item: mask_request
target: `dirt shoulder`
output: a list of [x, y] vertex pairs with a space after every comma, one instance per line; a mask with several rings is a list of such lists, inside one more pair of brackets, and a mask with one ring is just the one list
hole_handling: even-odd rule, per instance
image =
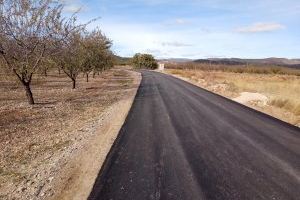
[[140, 73], [121, 69], [114, 69], [104, 73], [87, 83], [82, 76], [79, 81], [77, 90], [73, 91], [68, 88], [70, 82], [62, 75], [51, 74], [45, 79], [38, 80], [33, 86], [33, 91], [40, 104], [30, 107], [23, 103], [22, 89], [2, 79], [2, 86], [0, 90], [9, 91], [0, 95], [0, 123], [1, 127], [0, 156], [0, 199], [85, 199], [88, 195], [98, 174], [102, 164], [128, 113], [141, 79]]
[[218, 94], [265, 113], [296, 126], [300, 126], [300, 77], [292, 75], [253, 74], [243, 73], [234, 73], [214, 71], [189, 70], [175, 69], [168, 69], [163, 72], [169, 74], [203, 88]]

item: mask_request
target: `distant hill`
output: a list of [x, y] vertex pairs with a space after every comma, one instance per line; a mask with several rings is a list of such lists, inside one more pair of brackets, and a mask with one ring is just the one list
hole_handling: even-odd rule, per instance
[[162, 62], [168, 62], [173, 63], [171, 62], [177, 63], [186, 62], [190, 62], [195, 61], [193, 59], [179, 58], [170, 58], [168, 59], [160, 59], [157, 61]]
[[115, 64], [118, 65], [129, 65], [130, 63], [130, 59], [132, 58], [124, 57], [123, 57], [115, 55]]
[[[196, 63], [216, 64], [229, 65], [245, 65], [249, 64], [266, 65], [271, 65], [287, 67], [300, 69], [300, 59], [291, 59], [281, 58], [271, 57], [273, 58], [257, 59], [251, 59], [231, 58], [216, 58], [200, 59], [192, 60], [194, 59], [178, 58], [158, 59], [159, 62], [172, 63], [197, 62]], [[130, 58], [128, 57], [122, 57], [115, 55], [115, 60], [116, 64], [121, 65], [126, 65], [130, 64]]]
[[199, 63], [208, 63], [215, 64], [234, 65], [238, 65], [255, 64], [272, 65], [289, 67], [296, 68], [300, 69], [300, 59], [293, 59], [279, 58], [275, 58], [255, 59], [250, 59], [230, 58], [209, 58], [207, 59], [202, 59], [194, 60], [194, 62]]

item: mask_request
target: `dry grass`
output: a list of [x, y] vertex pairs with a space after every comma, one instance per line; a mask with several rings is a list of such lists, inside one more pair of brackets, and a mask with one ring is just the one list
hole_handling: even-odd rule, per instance
[[[57, 72], [51, 72], [48, 77], [37, 76], [32, 86], [34, 96], [37, 104], [33, 106], [28, 106], [23, 88], [14, 80], [0, 74], [0, 199], [1, 197], [1, 188], [7, 191], [5, 188], [12, 184], [17, 186], [19, 182], [23, 181], [35, 173], [35, 169], [42, 163], [50, 166], [49, 159], [53, 154], [61, 152], [76, 141], [80, 141], [85, 134], [85, 130], [79, 130], [83, 126], [88, 123], [99, 118], [104, 109], [115, 102], [120, 100], [127, 90], [133, 88], [133, 78], [130, 73], [124, 70], [118, 70], [114, 69], [105, 72], [94, 79], [92, 77], [89, 83], [85, 83], [85, 77], [79, 76], [78, 84], [78, 88], [74, 90], [71, 89], [71, 81], [64, 75], [58, 75]], [[84, 134], [78, 135], [74, 135], [78, 130]]]
[[[188, 70], [170, 69], [166, 72], [189, 79], [203, 87], [212, 91], [231, 98], [239, 96], [239, 93], [244, 92], [255, 92], [263, 94], [269, 98], [268, 105], [279, 109], [283, 112], [276, 111], [276, 117], [294, 124], [300, 124], [300, 77], [295, 75], [267, 74], [243, 73], [238, 73], [219, 71]], [[293, 117], [287, 118], [286, 112], [291, 113]], [[221, 88], [215, 90], [216, 86], [225, 86]], [[268, 114], [274, 115], [271, 110]]]
[[212, 65], [201, 63], [197, 63], [189, 62], [187, 63], [175, 63], [171, 64], [171, 63], [167, 64], [166, 67], [168, 69], [174, 69], [191, 70], [212, 71], [220, 71], [225, 72], [240, 73], [261, 74], [270, 74], [287, 75], [291, 75], [300, 76], [300, 70], [296, 69], [278, 66], [264, 65], [253, 65], [255, 64], [247, 65], [234, 65], [232, 66], [228, 65], [224, 65], [210, 64]]
[[291, 111], [297, 115], [300, 115], [300, 104], [299, 100], [293, 100], [285, 98], [281, 99], [280, 98], [276, 99], [277, 98], [270, 100], [270, 105], [273, 105], [277, 107], [285, 109]]

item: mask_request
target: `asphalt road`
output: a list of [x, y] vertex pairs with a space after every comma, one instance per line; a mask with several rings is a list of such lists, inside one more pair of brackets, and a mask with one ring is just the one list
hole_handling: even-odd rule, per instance
[[150, 200], [154, 199], [171, 200], [187, 200], [216, 199], [228, 200], [265, 199], [269, 200], [278, 199], [300, 199], [300, 129], [212, 93], [170, 76], [154, 72], [142, 71], [143, 78], [133, 105], [124, 125], [101, 170], [90, 195], [89, 199], [114, 200]]

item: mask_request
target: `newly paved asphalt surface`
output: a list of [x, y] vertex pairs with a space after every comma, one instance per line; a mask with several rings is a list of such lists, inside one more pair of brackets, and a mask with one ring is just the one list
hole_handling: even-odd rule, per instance
[[190, 200], [213, 199], [232, 200], [285, 199], [300, 199], [300, 129], [248, 108], [170, 76], [154, 72], [142, 71], [143, 78], [134, 103], [123, 127], [97, 179], [89, 199], [114, 200], [144, 200], [159, 199]]

